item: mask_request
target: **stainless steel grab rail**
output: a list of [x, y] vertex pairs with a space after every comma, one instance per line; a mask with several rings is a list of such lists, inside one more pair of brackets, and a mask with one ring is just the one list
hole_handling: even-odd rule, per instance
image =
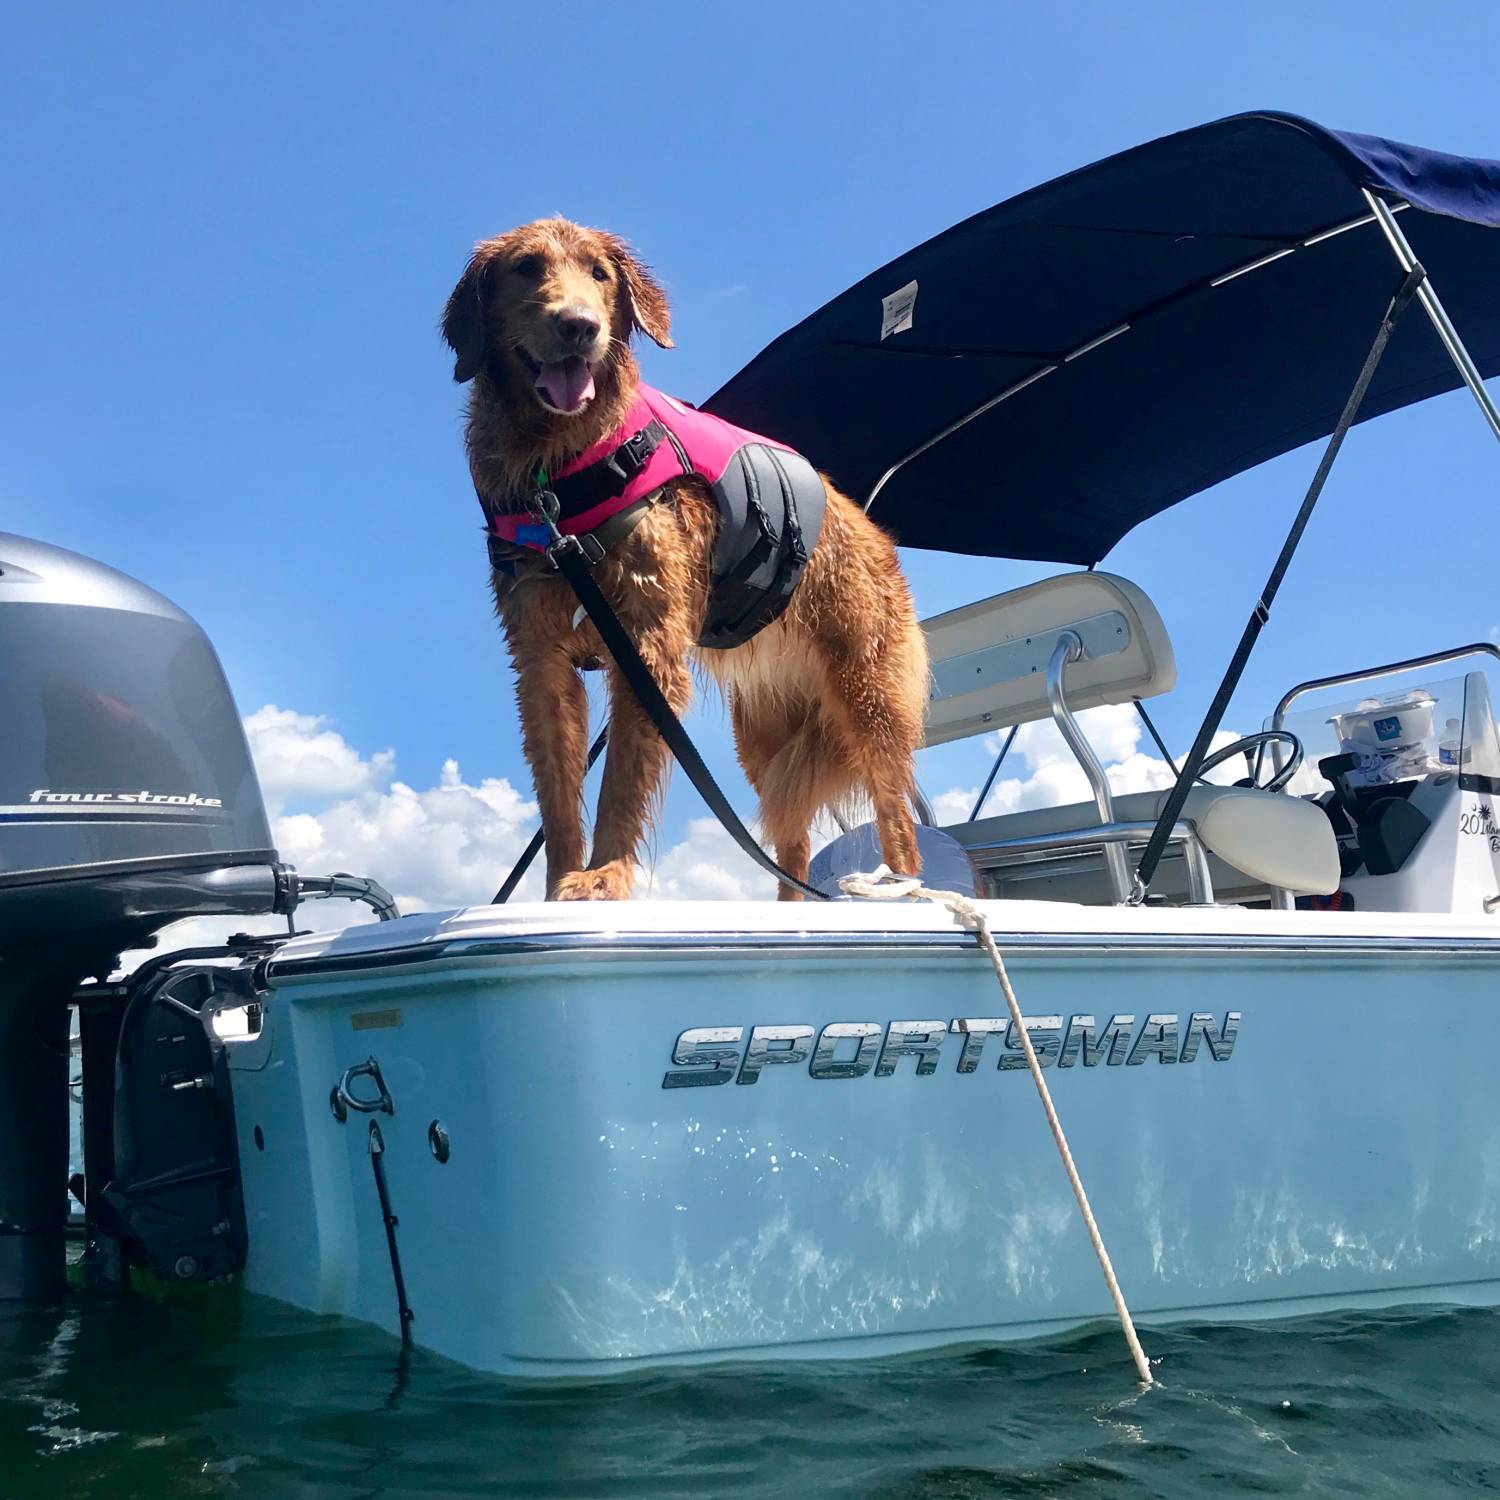
[[[1066, 666], [1083, 655], [1083, 640], [1074, 630], [1060, 632], [1047, 668], [1046, 691], [1053, 719], [1089, 782], [1103, 825], [1112, 825], [1116, 822], [1111, 791], [1106, 774], [1067, 704], [1062, 682]], [[1119, 842], [1106, 841], [1103, 845], [1105, 863], [1116, 904], [1126, 904], [1131, 893], [1131, 877], [1124, 847]]]

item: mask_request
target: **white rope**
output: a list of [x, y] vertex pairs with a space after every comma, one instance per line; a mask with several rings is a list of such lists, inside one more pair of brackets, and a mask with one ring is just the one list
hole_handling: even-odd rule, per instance
[[1140, 1344], [1135, 1328], [1070, 1150], [1001, 955], [995, 943], [984, 914], [973, 900], [959, 893], [922, 887], [919, 877], [896, 876], [884, 864], [872, 874], [854, 873], [839, 880], [840, 889], [846, 894], [869, 899], [921, 898], [946, 906], [960, 925], [973, 932], [990, 958], [1006, 1000], [1014, 1032], [1020, 1039], [1026, 1062], [1037, 1091], [1142, 1384], [1148, 1387], [1154, 1383], [1148, 1360]]

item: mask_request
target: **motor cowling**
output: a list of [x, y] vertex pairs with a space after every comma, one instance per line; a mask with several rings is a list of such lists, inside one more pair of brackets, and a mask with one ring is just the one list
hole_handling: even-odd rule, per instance
[[0, 532], [0, 784], [0, 889], [167, 869], [201, 868], [275, 859], [268, 822], [238, 712], [211, 644], [196, 623], [160, 595], [107, 566], [54, 547]]

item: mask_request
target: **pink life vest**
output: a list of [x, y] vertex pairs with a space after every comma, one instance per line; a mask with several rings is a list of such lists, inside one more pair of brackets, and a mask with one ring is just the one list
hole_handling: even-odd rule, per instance
[[[739, 645], [782, 613], [789, 601], [820, 531], [826, 497], [823, 482], [804, 457], [781, 444], [699, 411], [642, 383], [622, 425], [550, 476], [538, 475], [538, 490], [549, 490], [558, 500], [557, 528], [564, 534], [586, 537], [675, 478], [696, 474], [710, 484], [719, 511], [709, 607], [699, 639], [702, 646], [724, 648]], [[548, 525], [529, 509], [492, 512], [485, 506], [492, 536], [509, 545], [544, 552], [552, 536]], [[491, 550], [496, 567], [509, 566]]]

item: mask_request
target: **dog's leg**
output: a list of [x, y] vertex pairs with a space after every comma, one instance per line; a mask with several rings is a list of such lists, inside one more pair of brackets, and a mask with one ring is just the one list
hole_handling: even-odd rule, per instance
[[525, 757], [530, 767], [544, 830], [549, 900], [556, 898], [560, 880], [583, 865], [582, 793], [587, 754], [588, 706], [585, 685], [568, 652], [556, 642], [517, 653], [517, 694]]
[[[788, 874], [806, 884], [810, 863], [810, 836], [808, 823], [804, 823], [797, 831], [770, 831], [776, 862]], [[798, 902], [806, 899], [802, 892], [778, 880], [776, 897], [779, 902]]]
[[[610, 730], [599, 800], [592, 854], [588, 867], [560, 880], [554, 894], [558, 900], [625, 900], [631, 896], [638, 855], [649, 811], [660, 796], [668, 753], [666, 745], [645, 715], [624, 677], [612, 663], [609, 668]], [[649, 629], [636, 641], [637, 649], [674, 711], [681, 716], [691, 699], [691, 679], [686, 660], [685, 629]]]
[[[778, 775], [777, 759], [785, 754], [807, 717], [807, 708], [763, 694], [752, 697], [736, 690], [731, 693], [731, 717], [739, 760], [760, 801], [762, 818], [777, 863], [792, 876], [805, 880], [809, 858], [808, 826], [811, 810], [796, 805], [801, 799], [789, 794], [785, 774]], [[777, 900], [801, 900], [801, 894], [778, 881]]]
[[[749, 694], [735, 689], [731, 694], [731, 718], [740, 762], [760, 800], [762, 821], [778, 865], [793, 876], [806, 882], [810, 855], [809, 829], [814, 815], [835, 788], [825, 784], [838, 779], [835, 761], [826, 755], [816, 711], [808, 703], [767, 693]], [[777, 900], [803, 900], [802, 893], [778, 882]]]
[[920, 874], [920, 859], [917, 848], [915, 824], [910, 807], [911, 772], [909, 759], [904, 756], [863, 756], [861, 774], [873, 802], [876, 826], [884, 862], [894, 873], [912, 875]]
[[915, 827], [909, 800], [913, 779], [912, 756], [922, 737], [920, 710], [902, 702], [900, 691], [871, 691], [882, 677], [895, 677], [888, 662], [836, 666], [830, 674], [834, 690], [825, 706], [840, 731], [839, 738], [848, 746], [857, 775], [869, 794], [884, 862], [895, 874], [920, 874]]

